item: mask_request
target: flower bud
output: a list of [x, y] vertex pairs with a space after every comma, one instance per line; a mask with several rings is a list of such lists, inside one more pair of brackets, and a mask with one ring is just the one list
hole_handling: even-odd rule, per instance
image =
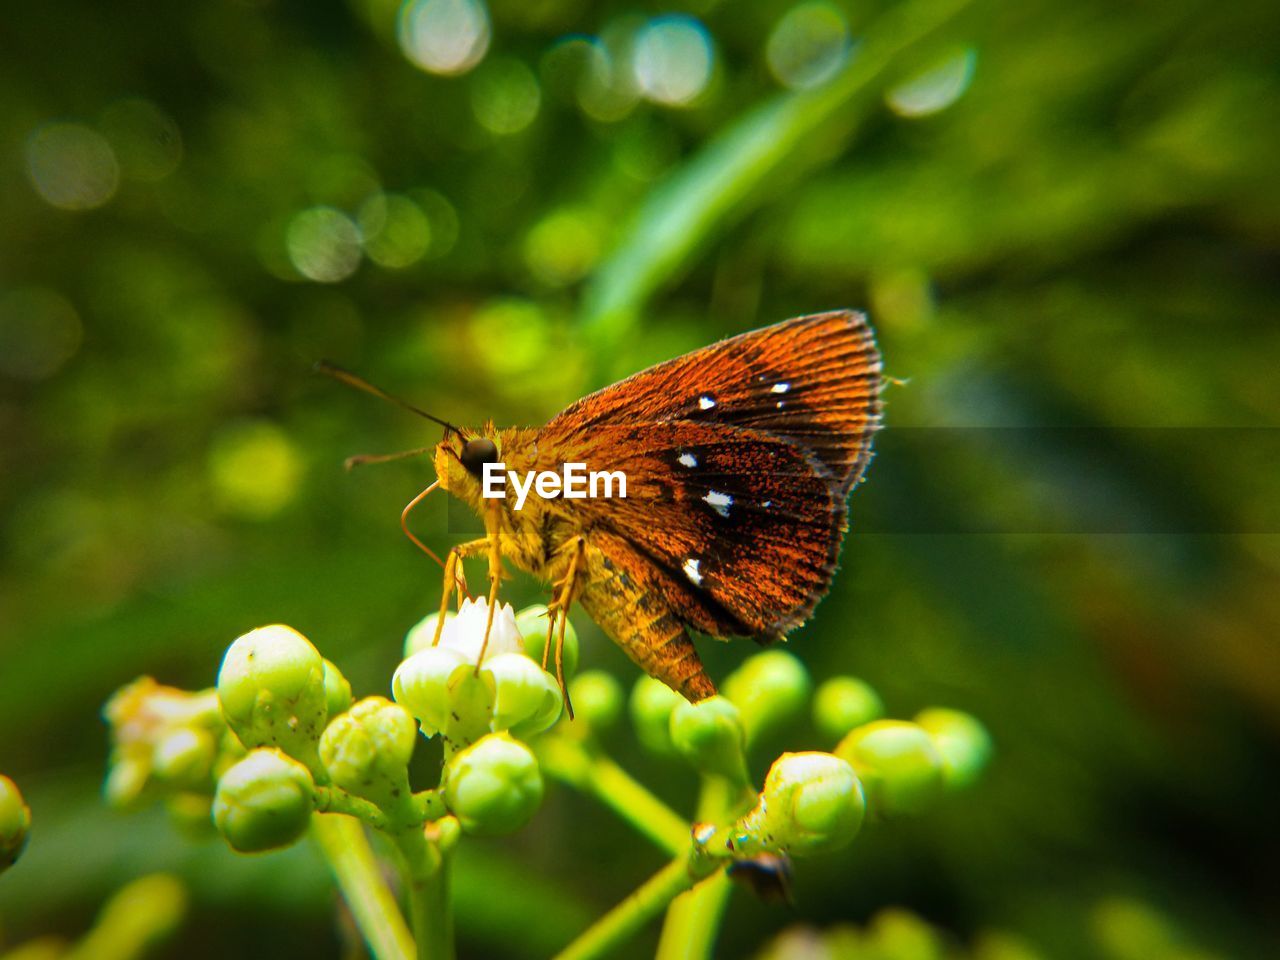
[[[438, 646], [457, 650], [471, 664], [476, 664], [483, 647], [486, 663], [490, 658], [506, 653], [524, 652], [523, 640], [517, 626], [514, 611], [510, 604], [501, 604], [495, 609], [490, 625], [488, 599], [482, 596], [472, 600], [464, 600], [456, 616], [446, 621]], [[488, 633], [487, 644], [485, 640], [486, 629]]]
[[327, 710], [327, 717], [331, 719], [346, 711], [351, 707], [353, 700], [352, 692], [350, 683], [335, 665], [327, 659], [323, 659], [324, 682]]
[[281, 624], [256, 629], [238, 638], [226, 652], [218, 675], [217, 690], [225, 718], [246, 747], [275, 746], [313, 767], [316, 762], [316, 746], [327, 719], [327, 698], [325, 689], [323, 660], [316, 648], [297, 631]]
[[394, 699], [409, 710], [420, 722], [423, 734], [429, 738], [445, 730], [451, 718], [450, 681], [456, 674], [468, 672], [473, 668], [457, 650], [440, 646], [424, 648], [401, 663], [393, 676], [392, 689]]
[[495, 732], [509, 730], [514, 736], [527, 737], [546, 730], [559, 718], [562, 707], [562, 695], [555, 678], [524, 653], [507, 653], [487, 660], [483, 669], [491, 672], [495, 685], [495, 697], [491, 728]]
[[500, 835], [512, 832], [525, 824], [542, 803], [543, 783], [537, 760], [527, 746], [505, 734], [490, 734], [455, 755], [447, 764], [444, 788], [446, 805], [459, 820], [465, 833], [484, 835]]
[[929, 735], [942, 760], [944, 784], [949, 789], [960, 789], [971, 785], [979, 776], [991, 757], [993, 746], [990, 736], [984, 726], [974, 717], [964, 712], [945, 708], [931, 708], [921, 712], [915, 720]]
[[670, 723], [672, 713], [679, 704], [686, 702], [682, 696], [660, 681], [645, 675], [639, 679], [633, 688], [629, 706], [633, 725], [639, 740], [648, 750], [660, 755], [671, 755], [676, 752], [671, 740]]
[[807, 671], [795, 656], [783, 650], [769, 650], [750, 657], [724, 681], [723, 694], [738, 707], [748, 738], [754, 738], [763, 733], [781, 726], [799, 714], [803, 708], [811, 686]]
[[622, 709], [623, 692], [615, 676], [603, 671], [593, 670], [578, 675], [569, 686], [570, 697], [576, 712], [576, 718], [593, 730], [605, 730], [615, 725]]
[[[405, 659], [422, 650], [432, 646], [436, 635], [436, 627], [439, 620], [439, 612], [427, 615], [408, 631], [405, 638], [403, 650]], [[445, 630], [450, 630], [449, 624], [455, 619], [456, 615], [451, 610], [445, 613], [445, 627], [442, 631], [442, 637]]]
[[[516, 615], [516, 623], [527, 655], [539, 664], [543, 663], [543, 649], [546, 643], [548, 626], [548, 608], [540, 603], [525, 608]], [[563, 671], [566, 681], [575, 676], [579, 661], [579, 640], [571, 620], [565, 624], [565, 637], [563, 649]], [[552, 639], [552, 648], [547, 658], [548, 670], [555, 673], [555, 646], [559, 632], [558, 621]]]
[[738, 708], [724, 696], [714, 696], [695, 704], [681, 699], [672, 712], [670, 719], [670, 740], [676, 751], [701, 771], [718, 774], [736, 783], [748, 783], [745, 756], [745, 733]]
[[942, 789], [942, 761], [928, 733], [916, 724], [903, 721], [881, 720], [859, 727], [848, 734], [835, 749], [836, 754], [850, 763], [864, 784], [871, 810], [877, 817], [918, 813], [936, 800]]
[[233, 849], [245, 853], [259, 852], [288, 846], [298, 840], [307, 829], [314, 803], [314, 783], [308, 768], [276, 749], [258, 748], [230, 768], [219, 781], [214, 799], [213, 814], [215, 825]]
[[158, 741], [153, 748], [151, 766], [153, 774], [160, 780], [173, 785], [191, 787], [206, 784], [217, 754], [217, 742], [209, 730], [196, 727], [185, 726], [173, 728]]
[[30, 811], [15, 783], [8, 776], [0, 775], [0, 874], [12, 866], [21, 854], [27, 841], [31, 823]]
[[838, 849], [850, 842], [860, 829], [866, 809], [862, 787], [852, 767], [842, 759], [825, 752], [785, 753], [774, 762], [767, 775], [759, 803], [735, 825], [735, 849], [741, 854], [754, 855], [763, 851], [782, 851], [803, 855]]
[[320, 758], [332, 782], [352, 794], [371, 801], [389, 811], [409, 801], [410, 796], [407, 769], [416, 741], [416, 730], [413, 718], [405, 708], [382, 697], [363, 698], [348, 711], [332, 720], [322, 735], [319, 746]]
[[833, 742], [841, 739], [854, 728], [881, 718], [885, 714], [882, 700], [873, 688], [862, 680], [849, 676], [836, 676], [819, 685], [814, 699], [813, 716], [815, 725], [821, 734]]

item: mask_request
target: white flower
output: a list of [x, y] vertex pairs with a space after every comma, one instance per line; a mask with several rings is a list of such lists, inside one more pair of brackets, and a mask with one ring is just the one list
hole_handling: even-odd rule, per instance
[[[486, 597], [463, 602], [457, 615], [446, 618], [438, 645], [432, 646], [438, 616], [429, 616], [412, 629], [406, 639], [407, 658], [397, 670], [393, 682], [393, 697], [419, 719], [424, 735], [431, 736], [444, 731], [452, 720], [459, 721], [457, 704], [453, 703], [459, 668], [473, 668], [477, 666], [494, 680], [495, 697], [488, 721], [489, 729], [527, 735], [545, 730], [560, 716], [561, 697], [557, 681], [527, 655], [512, 607], [506, 603], [495, 609], [487, 647], [484, 642], [489, 610]], [[479, 656], [485, 645], [483, 661]]]
[[[446, 613], [438, 647], [456, 651], [464, 662], [476, 663], [483, 640], [489, 610], [487, 598], [482, 596], [475, 599], [464, 600], [457, 614]], [[493, 623], [485, 656], [485, 662], [502, 653], [524, 652], [523, 642], [511, 604], [501, 604], [494, 612]], [[405, 655], [410, 656], [433, 645], [439, 614], [431, 614], [414, 626], [406, 636]]]

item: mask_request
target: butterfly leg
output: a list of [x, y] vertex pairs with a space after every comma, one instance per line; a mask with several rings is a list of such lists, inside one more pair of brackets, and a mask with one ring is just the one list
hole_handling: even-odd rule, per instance
[[499, 587], [503, 574], [498, 515], [500, 508], [496, 500], [487, 500], [485, 508], [485, 515], [487, 535], [483, 540], [477, 542], [485, 545], [488, 549], [489, 572], [488, 576], [490, 583], [488, 598], [488, 611], [484, 636], [477, 661], [476, 670], [477, 676], [484, 659], [495, 615]]
[[548, 611], [549, 621], [547, 635], [543, 651], [543, 666], [545, 670], [553, 632], [559, 617], [559, 629], [556, 635], [555, 656], [556, 675], [559, 683], [568, 716], [572, 721], [574, 714], [564, 674], [563, 656], [568, 614], [576, 593], [576, 587], [579, 576], [585, 569], [586, 541], [580, 536], [575, 538], [572, 558], [565, 576], [553, 584], [553, 600]]
[[450, 594], [456, 585], [458, 591], [459, 604], [464, 593], [470, 599], [466, 586], [465, 577], [460, 564], [463, 559], [477, 554], [489, 545], [489, 539], [485, 537], [455, 546], [449, 551], [444, 565], [445, 571], [443, 580], [444, 584], [438, 619], [432, 645], [435, 646], [439, 643], [448, 609]]

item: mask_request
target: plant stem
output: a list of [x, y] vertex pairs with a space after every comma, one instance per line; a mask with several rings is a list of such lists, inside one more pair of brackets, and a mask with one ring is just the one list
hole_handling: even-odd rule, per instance
[[[668, 910], [655, 960], [703, 960], [710, 957], [722, 916], [732, 889], [730, 880], [723, 872], [677, 898]], [[712, 775], [704, 778], [698, 805], [698, 820], [719, 825], [732, 818], [747, 799], [739, 786], [721, 777]]]
[[357, 820], [341, 815], [317, 814], [312, 817], [311, 836], [325, 858], [361, 932], [374, 960], [413, 960], [415, 953], [414, 941], [391, 891], [388, 887], [362, 827]]
[[429, 839], [422, 825], [399, 832], [394, 838], [404, 864], [409, 917], [417, 949], [417, 960], [453, 960], [455, 954], [450, 892], [451, 845]]
[[656, 955], [654, 960], [704, 960], [711, 956], [722, 915], [732, 889], [732, 881], [722, 872], [675, 899], [669, 908]]
[[538, 756], [543, 772], [594, 796], [668, 854], [677, 855], [688, 849], [690, 825], [663, 802], [595, 746], [588, 746], [564, 737], [547, 737], [538, 746]]
[[357, 819], [374, 828], [385, 829], [388, 824], [387, 817], [376, 804], [350, 794], [340, 788], [331, 786], [317, 786], [316, 791], [316, 810], [320, 813], [342, 814]]
[[706, 870], [718, 870], [719, 864], [712, 863], [698, 870], [689, 856], [679, 856], [602, 917], [556, 956], [555, 960], [584, 960], [611, 955], [619, 945], [631, 936], [665, 908], [673, 899], [697, 883]]
[[455, 955], [453, 921], [450, 900], [451, 856], [443, 856], [436, 869], [411, 881], [408, 892], [409, 915], [417, 943], [419, 960], [452, 960]]

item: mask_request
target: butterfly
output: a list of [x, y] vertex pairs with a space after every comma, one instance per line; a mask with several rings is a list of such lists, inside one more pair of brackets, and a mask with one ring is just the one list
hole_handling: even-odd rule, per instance
[[[847, 497], [868, 466], [881, 416], [881, 358], [865, 315], [844, 310], [799, 317], [727, 339], [641, 371], [570, 405], [542, 428], [462, 429], [411, 407], [446, 427], [444, 439], [431, 450], [438, 479], [406, 507], [401, 519], [437, 485], [471, 506], [485, 521], [486, 536], [453, 548], [447, 557], [442, 615], [465, 557], [488, 556], [491, 619], [505, 560], [553, 586], [544, 664], [558, 619], [556, 666], [563, 687], [562, 652], [565, 618], [576, 602], [640, 668], [695, 703], [717, 692], [701, 662], [690, 633], [720, 638], [749, 637], [770, 645], [807, 620], [831, 585], [847, 523]], [[530, 492], [519, 511], [514, 499], [483, 496], [486, 463], [519, 473], [563, 470], [565, 463], [584, 464], [587, 471], [621, 472], [626, 478], [626, 497], [573, 498]], [[324, 371], [386, 397], [382, 391], [335, 367]]]

